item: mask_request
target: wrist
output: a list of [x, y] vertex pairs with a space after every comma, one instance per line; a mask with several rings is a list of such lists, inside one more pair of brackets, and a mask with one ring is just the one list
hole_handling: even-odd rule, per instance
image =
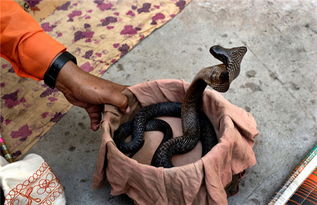
[[73, 91], [74, 87], [78, 87], [78, 78], [80, 78], [82, 70], [75, 64], [71, 61], [68, 61], [62, 68], [59, 73], [56, 79], [56, 83], [55, 86], [56, 88], [64, 93], [64, 91]]
[[77, 64], [76, 58], [71, 54], [69, 52], [65, 51], [66, 52], [63, 52], [56, 57], [51, 64], [44, 75], [44, 80], [45, 84], [52, 88], [56, 88], [55, 87], [59, 74], [68, 62], [72, 62], [75, 64]]

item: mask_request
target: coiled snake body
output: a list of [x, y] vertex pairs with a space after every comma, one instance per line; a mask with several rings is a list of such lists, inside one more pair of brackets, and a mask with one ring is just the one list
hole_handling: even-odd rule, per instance
[[[166, 168], [173, 167], [171, 160], [172, 156], [176, 154], [180, 154], [188, 152], [195, 147], [200, 139], [202, 143], [202, 154], [205, 155], [212, 147], [218, 143], [214, 129], [209, 120], [202, 111], [202, 96], [207, 85], [220, 92], [226, 92], [229, 88], [231, 83], [239, 74], [241, 61], [247, 50], [246, 47], [238, 47], [227, 49], [220, 46], [214, 46], [209, 49], [212, 55], [224, 64], [221, 64], [205, 68], [199, 71], [186, 92], [183, 104], [170, 102], [154, 104], [143, 108], [135, 116], [133, 120], [123, 124], [114, 132], [114, 140], [119, 150], [132, 156], [142, 147], [144, 142], [143, 135], [145, 131], [151, 131], [155, 130], [162, 131], [164, 135], [163, 139], [153, 157], [151, 164], [157, 167], [161, 166]], [[172, 131], [168, 124], [164, 121], [160, 120], [154, 118], [160, 116], [165, 116], [182, 117], [183, 136], [172, 138]], [[132, 137], [131, 141], [126, 143], [125, 140], [130, 134]]]

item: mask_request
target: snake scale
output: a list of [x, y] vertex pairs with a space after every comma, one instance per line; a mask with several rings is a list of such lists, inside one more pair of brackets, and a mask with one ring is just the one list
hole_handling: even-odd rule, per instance
[[[209, 120], [202, 110], [202, 96], [205, 89], [208, 85], [215, 90], [219, 92], [225, 92], [229, 89], [231, 82], [240, 74], [240, 65], [243, 57], [247, 51], [247, 47], [236, 47], [227, 49], [217, 45], [211, 47], [209, 51], [214, 57], [223, 63], [201, 69], [196, 75], [185, 94], [184, 103], [169, 102], [154, 104], [143, 108], [135, 115], [133, 120], [123, 124], [114, 132], [114, 140], [119, 150], [131, 157], [143, 146], [144, 142], [143, 135], [145, 131], [153, 131], [155, 130], [163, 132], [164, 136], [152, 159], [151, 165], [158, 167], [168, 168], [173, 167], [171, 159], [173, 155], [186, 153], [193, 149], [200, 139], [202, 143], [202, 156], [210, 151], [212, 147], [218, 143], [217, 137], [213, 127]], [[153, 118], [164, 116], [181, 117], [183, 132], [183, 136], [172, 138], [172, 131], [169, 125], [165, 121]], [[126, 138], [130, 136], [133, 138], [128, 142], [125, 142]]]

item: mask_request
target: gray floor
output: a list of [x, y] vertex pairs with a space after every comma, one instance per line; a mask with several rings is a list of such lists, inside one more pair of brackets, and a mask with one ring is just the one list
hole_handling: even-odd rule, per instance
[[[317, 72], [317, 0], [298, 1], [294, 0], [272, 1], [231, 0], [227, 1], [215, 0], [205, 1], [194, 0], [191, 4], [178, 16], [146, 39], [117, 63], [105, 74], [105, 78], [124, 84], [134, 84], [149, 80], [168, 78], [184, 79], [190, 82], [196, 71], [203, 67], [218, 63], [208, 52], [209, 47], [216, 44], [220, 44], [227, 47], [244, 45], [248, 47], [248, 52], [242, 63], [242, 71], [238, 79], [232, 85], [232, 89], [224, 95], [230, 101], [252, 112], [256, 119], [261, 133], [256, 140], [255, 150], [257, 157], [257, 165], [247, 170], [247, 176], [242, 182], [239, 193], [229, 199], [229, 204], [266, 204], [294, 166], [317, 141], [317, 88], [316, 84]], [[74, 107], [69, 112], [58, 124], [51, 129], [31, 151], [42, 155], [60, 178], [62, 183], [65, 187], [68, 204], [132, 204], [126, 196], [115, 197], [109, 195], [110, 189], [109, 185], [98, 191], [90, 189], [91, 176], [94, 169], [95, 159], [101, 132], [93, 132], [88, 129], [89, 123], [86, 113], [82, 110]]]

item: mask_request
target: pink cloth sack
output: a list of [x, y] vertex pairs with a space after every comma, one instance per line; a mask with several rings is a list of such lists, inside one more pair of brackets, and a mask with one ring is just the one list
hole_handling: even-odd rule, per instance
[[[102, 142], [100, 148], [94, 177], [93, 186], [96, 188], [102, 185], [104, 180], [108, 180], [111, 186], [111, 195], [126, 194], [133, 199], [136, 204], [169, 204], [173, 205], [180, 204], [227, 204], [227, 197], [236, 192], [239, 181], [245, 170], [257, 162], [253, 151], [254, 139], [258, 132], [255, 121], [251, 114], [227, 101], [222, 95], [212, 89], [206, 89], [203, 98], [203, 109], [209, 119], [212, 123], [218, 136], [219, 143], [210, 150], [205, 156], [201, 157], [201, 144], [199, 143], [191, 152], [173, 157], [173, 162], [176, 167], [166, 169], [161, 167], [157, 168], [149, 165], [153, 155], [163, 135], [155, 131], [145, 133], [145, 143], [141, 150], [131, 159], [119, 151], [113, 141], [112, 136], [115, 130], [124, 122], [131, 119], [141, 107], [161, 102], [182, 102], [189, 84], [180, 80], [158, 80], [131, 86], [123, 92], [129, 97], [130, 112], [125, 115], [112, 106], [105, 106]], [[181, 136], [181, 119], [169, 117], [162, 117], [172, 126], [174, 136]]]

